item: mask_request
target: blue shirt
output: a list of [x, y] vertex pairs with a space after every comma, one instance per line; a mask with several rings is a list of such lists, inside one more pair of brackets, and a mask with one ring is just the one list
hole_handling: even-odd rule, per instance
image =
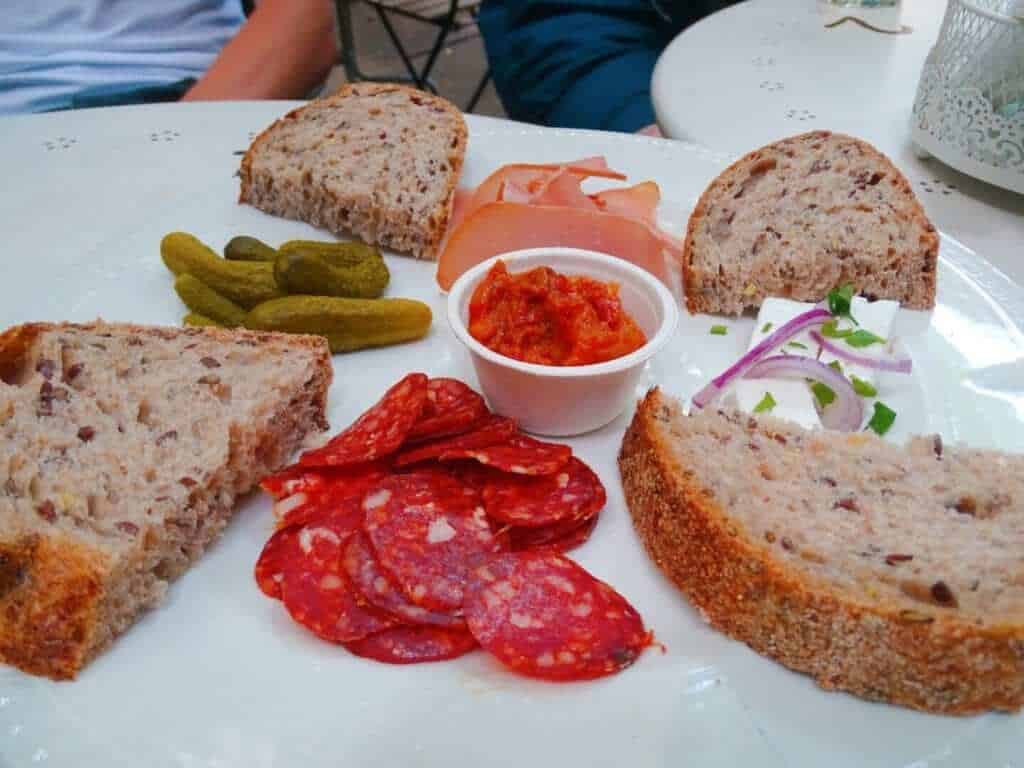
[[554, 126], [600, 129], [631, 132], [655, 122], [649, 84], [657, 57], [672, 38], [687, 26], [712, 11], [731, 3], [725, 0], [484, 0], [478, 20], [484, 40], [495, 86], [511, 119]]
[[44, 111], [81, 105], [128, 100], [133, 92], [154, 90], [203, 76], [224, 45], [237, 33], [245, 19], [240, 0], [5, 0], [0, 16], [0, 114]]

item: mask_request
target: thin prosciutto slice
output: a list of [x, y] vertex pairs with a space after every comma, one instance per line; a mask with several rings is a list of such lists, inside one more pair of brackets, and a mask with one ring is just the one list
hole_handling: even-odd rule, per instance
[[666, 263], [669, 258], [676, 260], [681, 259], [681, 244], [639, 220], [588, 209], [509, 202], [489, 202], [464, 219], [459, 227], [452, 232], [438, 263], [437, 282], [442, 289], [448, 290], [457, 278], [467, 270], [491, 257], [514, 250], [545, 246], [566, 246], [605, 252], [622, 258], [650, 272], [664, 282], [668, 281]]

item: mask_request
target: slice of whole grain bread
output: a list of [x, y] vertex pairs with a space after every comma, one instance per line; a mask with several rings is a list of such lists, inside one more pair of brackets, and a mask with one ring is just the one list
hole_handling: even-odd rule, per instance
[[701, 196], [690, 218], [683, 252], [683, 286], [690, 312], [737, 314], [760, 305], [767, 295], [806, 301], [821, 301], [833, 287], [854, 284], [857, 293], [876, 299], [894, 299], [911, 309], [928, 309], [935, 304], [938, 237], [907, 180], [887, 158], [868, 143], [845, 135], [819, 131], [787, 138], [747, 154], [719, 175]]
[[622, 444], [618, 463], [633, 523], [652, 558], [714, 627], [791, 668], [811, 675], [822, 687], [929, 711], [960, 714], [996, 709], [1017, 710], [1024, 704], [1024, 456], [946, 446], [935, 436], [916, 438], [903, 447], [870, 435], [808, 430], [780, 420], [712, 409], [685, 416], [678, 403], [655, 389], [640, 403]]
[[327, 344], [319, 337], [193, 328], [182, 329], [96, 323], [87, 325], [34, 324], [15, 327], [0, 335], [0, 661], [55, 679], [70, 679], [146, 609], [158, 604], [167, 589], [223, 530], [240, 498], [264, 475], [281, 467], [310, 430], [326, 428], [323, 408], [332, 374]]
[[362, 83], [346, 85], [337, 93], [290, 112], [258, 136], [242, 159], [240, 201], [272, 214], [304, 221], [337, 234], [353, 234], [370, 244], [375, 244], [424, 259], [435, 260], [451, 211], [467, 145], [467, 129], [460, 110], [442, 98], [400, 85]]

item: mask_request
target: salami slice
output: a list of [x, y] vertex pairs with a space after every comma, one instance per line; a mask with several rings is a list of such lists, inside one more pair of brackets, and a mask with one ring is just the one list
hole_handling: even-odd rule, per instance
[[332, 516], [297, 529], [296, 537], [298, 557], [284, 567], [281, 585], [282, 600], [292, 618], [325, 640], [338, 643], [359, 639], [373, 633], [395, 626], [397, 622], [375, 609], [360, 604], [341, 566], [342, 553], [347, 542], [357, 531], [348, 518]]
[[564, 553], [580, 546], [588, 540], [596, 526], [600, 514], [595, 514], [582, 521], [572, 520], [541, 527], [529, 528], [509, 527], [506, 532], [509, 542], [509, 548], [513, 551], [546, 551]]
[[356, 516], [358, 528], [362, 513], [359, 504], [364, 494], [382, 480], [388, 474], [376, 464], [361, 465], [358, 471], [348, 471], [324, 475], [325, 480], [320, 486], [313, 489], [296, 493], [276, 501], [273, 510], [279, 526], [302, 525], [329, 515]]
[[480, 557], [500, 550], [500, 545], [493, 535], [477, 492], [451, 477], [435, 472], [396, 475], [384, 481], [364, 498], [363, 507], [366, 514], [364, 526], [379, 562], [412, 602], [433, 611], [452, 612], [461, 607], [469, 565]]
[[545, 526], [560, 522], [578, 522], [592, 516], [606, 504], [606, 492], [600, 480], [587, 464], [572, 456], [556, 473], [536, 476], [519, 476], [506, 473], [495, 474], [485, 483], [482, 493], [486, 512], [492, 519], [522, 527]]
[[418, 626], [414, 627], [399, 627], [374, 634], [355, 642], [344, 643], [345, 647], [355, 655], [391, 664], [407, 664], [447, 660], [463, 655], [477, 647], [477, 643], [468, 631], [440, 627]]
[[465, 613], [470, 630], [482, 647], [512, 669], [533, 677], [563, 681], [591, 679], [615, 673], [633, 663], [652, 640], [639, 615], [621, 595], [567, 558], [553, 553], [530, 552], [495, 556], [472, 569], [465, 596]]
[[264, 594], [275, 599], [281, 599], [281, 583], [284, 577], [284, 570], [301, 557], [297, 539], [298, 531], [295, 527], [277, 530], [268, 540], [264, 546], [254, 568], [254, 577], [259, 587]]
[[502, 443], [482, 448], [463, 448], [444, 451], [438, 458], [442, 461], [470, 458], [483, 464], [509, 473], [525, 475], [549, 475], [559, 471], [572, 455], [570, 446], [543, 442], [518, 433]]
[[466, 450], [485, 447], [505, 442], [517, 432], [517, 426], [513, 420], [503, 417], [492, 415], [483, 419], [471, 432], [424, 444], [398, 454], [394, 460], [395, 466], [401, 467], [436, 458], [449, 451]]
[[449, 378], [431, 378], [427, 385], [427, 400], [419, 419], [408, 433], [406, 441], [413, 442], [461, 434], [470, 430], [489, 413], [483, 397], [463, 382]]
[[361, 598], [367, 603], [402, 621], [413, 624], [453, 627], [465, 630], [466, 624], [462, 617], [428, 610], [412, 603], [404, 595], [401, 590], [381, 568], [372, 550], [370, 543], [364, 534], [358, 534], [350, 539], [343, 555], [342, 566], [357, 593], [357, 598]]
[[334, 467], [358, 464], [390, 455], [399, 448], [424, 408], [427, 390], [427, 377], [421, 373], [411, 373], [389, 389], [380, 401], [363, 414], [349, 427], [320, 448], [303, 454], [298, 462], [304, 467]]
[[323, 472], [305, 467], [296, 464], [285, 468], [264, 478], [260, 483], [261, 488], [277, 500], [302, 492], [315, 491], [327, 484], [327, 478]]

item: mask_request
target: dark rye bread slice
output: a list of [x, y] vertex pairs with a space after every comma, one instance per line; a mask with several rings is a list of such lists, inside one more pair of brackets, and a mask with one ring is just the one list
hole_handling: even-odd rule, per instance
[[715, 628], [791, 668], [810, 675], [823, 687], [932, 712], [957, 714], [1019, 709], [1024, 703], [1024, 456], [944, 446], [936, 436], [917, 438], [900, 447], [868, 433], [846, 434], [804, 429], [781, 420], [708, 410], [685, 416], [678, 403], [655, 389], [640, 403], [622, 444], [619, 463], [625, 495], [636, 529], [652, 558]]
[[159, 603], [168, 588], [224, 529], [238, 501], [262, 476], [283, 466], [309, 431], [326, 429], [324, 407], [332, 373], [328, 345], [319, 337], [193, 328], [182, 329], [96, 323], [87, 325], [34, 324], [15, 327], [0, 335], [0, 661], [54, 679], [70, 679], [145, 610]]
[[292, 111], [260, 134], [242, 159], [240, 201], [272, 214], [303, 221], [338, 234], [353, 234], [364, 241], [423, 259], [435, 260], [451, 213], [455, 189], [462, 169], [468, 134], [461, 112], [445, 99], [400, 85], [363, 83], [345, 85], [339, 92]]
[[854, 284], [857, 293], [876, 299], [892, 299], [913, 310], [934, 307], [939, 239], [907, 180], [884, 155], [863, 140], [820, 130], [784, 139], [745, 155], [714, 180], [700, 198], [690, 218], [683, 252], [683, 286], [689, 311], [735, 315], [759, 306], [768, 295], [806, 301], [820, 301], [832, 289], [844, 284]]

